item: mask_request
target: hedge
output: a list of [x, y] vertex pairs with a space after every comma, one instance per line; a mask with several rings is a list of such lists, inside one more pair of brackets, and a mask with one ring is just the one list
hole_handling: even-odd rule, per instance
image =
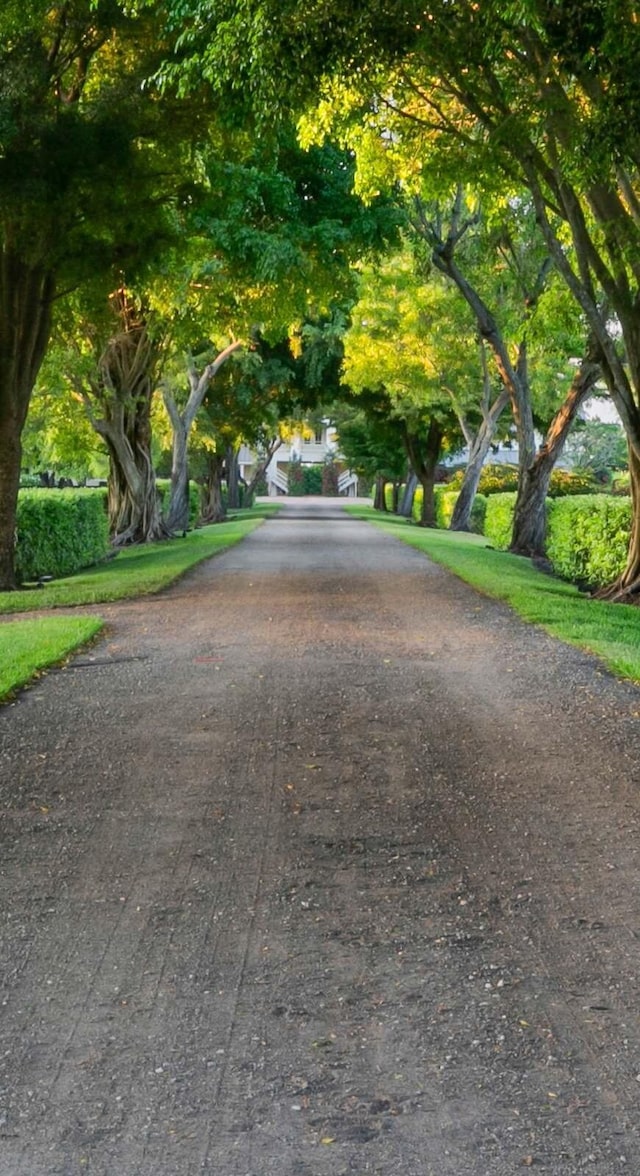
[[100, 489], [70, 489], [66, 490], [26, 489], [19, 492], [17, 511], [16, 575], [21, 582], [36, 580], [44, 576], [58, 577], [72, 574], [105, 558], [109, 550], [109, 540], [104, 491]]
[[[436, 524], [439, 528], [448, 529], [450, 525], [453, 513], [458, 497], [458, 491], [444, 487], [435, 488]], [[483, 495], [478, 493], [475, 497], [471, 513], [470, 529], [473, 533], [484, 534], [484, 522], [488, 499]]]
[[598, 494], [572, 498], [557, 499], [547, 504], [547, 537], [546, 552], [555, 572], [560, 576], [589, 588], [613, 582], [625, 567], [631, 527], [631, 501], [627, 499]]
[[510, 546], [516, 498], [515, 492], [504, 492], [497, 494], [492, 494], [487, 498], [484, 525], [484, 534], [494, 548], [505, 551]]
[[[555, 467], [551, 475], [549, 489], [549, 497], [557, 497], [567, 495], [582, 495], [595, 492], [599, 485], [592, 472], [583, 470], [567, 470]], [[478, 489], [481, 494], [488, 496], [517, 490], [518, 482], [518, 466], [508, 464], [488, 464], [483, 467], [480, 477]], [[449, 490], [460, 490], [465, 470], [458, 470], [452, 477], [449, 484]]]

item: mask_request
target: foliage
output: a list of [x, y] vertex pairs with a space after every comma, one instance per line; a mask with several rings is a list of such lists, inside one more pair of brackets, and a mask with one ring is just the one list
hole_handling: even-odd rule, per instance
[[499, 492], [488, 496], [485, 514], [484, 535], [494, 548], [504, 551], [508, 550], [511, 540], [516, 499], [516, 492]]
[[[517, 465], [487, 463], [483, 467], [479, 482], [478, 491], [484, 495], [489, 495], [517, 490], [518, 480], [518, 469]], [[465, 470], [457, 470], [452, 476], [449, 483], [449, 488], [459, 490], [462, 485]]]
[[[435, 492], [436, 508], [436, 523], [439, 528], [447, 529], [450, 525], [453, 512], [458, 496], [458, 490], [452, 490], [448, 487], [438, 487]], [[478, 492], [475, 497], [471, 515], [470, 526], [471, 531], [478, 534], [483, 534], [487, 502], [486, 496]]]
[[108, 531], [104, 493], [99, 490], [41, 490], [22, 490], [18, 497], [16, 570], [21, 581], [30, 581], [46, 575], [57, 577], [69, 575], [82, 568], [90, 566], [105, 558], [109, 550]]
[[[557, 467], [552, 471], [548, 496], [553, 497], [588, 493], [597, 489], [593, 473], [587, 470], [566, 470]], [[517, 490], [518, 482], [518, 466], [507, 464], [487, 464], [483, 467], [479, 484], [479, 492], [487, 496]], [[458, 469], [449, 482], [450, 489], [460, 489], [464, 472]]]
[[60, 662], [102, 629], [104, 623], [97, 617], [44, 617], [31, 620], [15, 621], [0, 625], [0, 700], [4, 700], [44, 669]]
[[625, 566], [631, 523], [631, 500], [602, 495], [586, 495], [578, 498], [560, 499], [548, 504], [547, 555], [556, 573], [566, 579], [590, 588], [601, 586], [615, 580]]
[[619, 425], [593, 420], [576, 423], [565, 445], [565, 452], [575, 467], [590, 471], [599, 481], [607, 482], [613, 471], [626, 470], [628, 463], [628, 449], [624, 431]]
[[593, 471], [589, 469], [567, 470], [556, 466], [551, 475], [548, 493], [549, 498], [555, 498], [588, 494], [596, 492], [599, 488]]

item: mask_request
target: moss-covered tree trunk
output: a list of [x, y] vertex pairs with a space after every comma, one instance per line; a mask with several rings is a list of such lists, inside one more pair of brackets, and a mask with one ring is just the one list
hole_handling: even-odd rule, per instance
[[54, 290], [53, 276], [44, 269], [29, 266], [9, 251], [3, 249], [0, 253], [0, 590], [13, 590], [16, 586], [14, 561], [16, 514], [22, 450], [21, 437], [33, 388], [44, 356], [51, 330], [51, 307]]

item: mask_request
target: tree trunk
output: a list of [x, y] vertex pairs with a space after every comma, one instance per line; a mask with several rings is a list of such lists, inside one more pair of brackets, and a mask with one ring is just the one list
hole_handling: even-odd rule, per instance
[[[118, 546], [155, 541], [169, 537], [170, 532], [162, 520], [151, 454], [151, 405], [156, 383], [156, 374], [159, 355], [157, 346], [150, 337], [144, 320], [125, 289], [120, 289], [110, 298], [121, 327], [108, 342], [98, 362], [98, 371], [91, 387], [91, 396], [85, 394], [85, 403], [93, 426], [106, 442], [110, 457], [108, 501], [110, 531], [114, 545]], [[101, 417], [96, 416], [95, 405], [100, 405]]]
[[386, 487], [386, 479], [381, 475], [376, 475], [375, 482], [375, 486], [374, 501], [373, 505], [374, 509], [383, 512], [387, 512], [386, 497], [385, 491]]
[[408, 430], [405, 433], [405, 445], [410, 463], [423, 489], [423, 498], [419, 525], [427, 527], [435, 527], [436, 521], [434, 488], [438, 461], [440, 456], [444, 432], [442, 425], [432, 417], [424, 439]]
[[454, 507], [449, 529], [455, 531], [471, 531], [471, 515], [485, 459], [488, 453], [495, 433], [499, 418], [510, 399], [505, 389], [484, 417], [481, 425], [470, 447], [469, 460], [463, 478], [461, 489]]
[[563, 404], [554, 417], [541, 446], [531, 463], [520, 472], [510, 552], [535, 557], [542, 557], [545, 553], [546, 527], [546, 501], [550, 478], [578, 409], [591, 392], [601, 372], [600, 365], [594, 360], [595, 344], [593, 340], [588, 353], [575, 375], [569, 392]]
[[173, 436], [173, 451], [170, 502], [167, 514], [167, 525], [172, 530], [187, 530], [189, 514], [188, 485], [188, 440], [191, 429], [209, 388], [217, 373], [235, 351], [244, 345], [239, 341], [234, 341], [221, 351], [211, 363], [207, 364], [199, 376], [191, 360], [188, 364], [189, 397], [182, 413], [178, 408], [173, 397], [167, 388], [163, 389], [163, 399], [172, 424]]
[[394, 514], [398, 513], [400, 490], [400, 484], [397, 480], [393, 482], [392, 497], [392, 510]]
[[599, 590], [594, 595], [599, 599], [617, 603], [638, 604], [638, 597], [640, 593], [640, 459], [631, 446], [629, 446], [629, 463], [632, 518], [630, 539], [625, 569], [615, 582]]
[[[176, 409], [176, 416], [170, 414], [173, 432], [171, 481], [169, 505], [166, 517], [167, 526], [172, 531], [184, 531], [188, 528], [189, 514], [189, 497], [188, 492], [189, 482], [188, 459], [188, 430], [183, 419]], [[167, 395], [164, 399], [167, 406]]]
[[398, 513], [401, 517], [412, 518], [413, 504], [416, 489], [418, 484], [418, 480], [412, 469], [408, 473], [404, 491], [398, 509]]
[[222, 494], [222, 473], [225, 459], [224, 454], [212, 453], [208, 455], [207, 466], [207, 473], [202, 502], [201, 523], [206, 524], [218, 523], [224, 521], [226, 514], [226, 510]]
[[270, 463], [274, 455], [282, 445], [283, 441], [280, 437], [276, 437], [268, 446], [262, 457], [257, 463], [252, 477], [246, 486], [244, 500], [246, 507], [252, 506], [256, 487], [259, 481], [263, 478]]
[[51, 328], [51, 306], [54, 290], [54, 280], [51, 274], [37, 267], [31, 268], [10, 252], [0, 252], [0, 590], [13, 590], [16, 586], [14, 560], [17, 502], [22, 451], [21, 437], [33, 388], [47, 347]]
[[240, 501], [240, 482], [239, 478], [238, 449], [231, 444], [226, 451], [227, 485], [228, 494], [227, 503], [229, 509], [239, 509], [241, 504]]

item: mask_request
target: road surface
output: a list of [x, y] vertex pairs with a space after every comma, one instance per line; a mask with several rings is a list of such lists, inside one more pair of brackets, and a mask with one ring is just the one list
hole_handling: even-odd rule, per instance
[[558, 1176], [640, 1174], [640, 691], [608, 675], [593, 658], [555, 642], [378, 529], [350, 520], [335, 503], [292, 501], [241, 545], [203, 565], [161, 596], [107, 609], [109, 636], [0, 711], [0, 880], [2, 891], [0, 1058], [0, 1173], [4, 1176], [348, 1176], [511, 1176], [529, 1168]]

